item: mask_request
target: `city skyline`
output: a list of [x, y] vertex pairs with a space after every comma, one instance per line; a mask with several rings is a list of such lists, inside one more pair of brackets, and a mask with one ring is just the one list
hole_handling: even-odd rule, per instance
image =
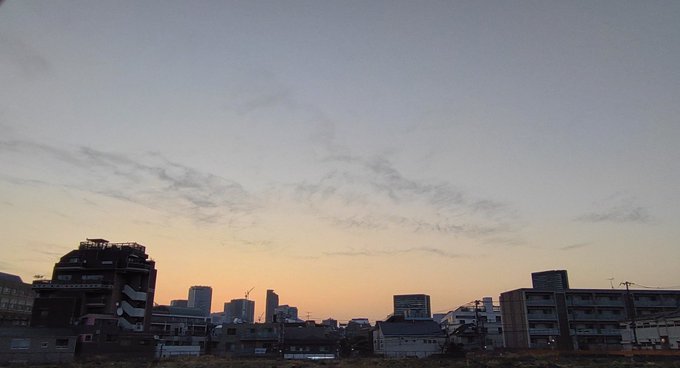
[[607, 288], [623, 281], [662, 287], [679, 285], [680, 193], [680, 124], [677, 103], [680, 99], [680, 3], [663, 1], [542, 2], [464, 1], [415, 3], [406, 1], [290, 1], [168, 2], [6, 1], [0, 5], [0, 216], [3, 257], [0, 270], [30, 280], [35, 275], [49, 275], [55, 262], [85, 237], [144, 243], [158, 268], [155, 300], [163, 305], [185, 297], [193, 284], [213, 287], [213, 312], [254, 286], [255, 316], [262, 314], [266, 289], [276, 290], [283, 304], [298, 306], [300, 316], [381, 319], [392, 310], [393, 294], [426, 294], [432, 296], [432, 312], [443, 312], [480, 298], [531, 285], [530, 272], [569, 269], [571, 287]]

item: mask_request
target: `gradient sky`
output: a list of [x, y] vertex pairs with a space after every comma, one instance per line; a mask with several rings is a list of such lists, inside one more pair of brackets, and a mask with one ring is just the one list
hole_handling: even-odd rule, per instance
[[0, 271], [18, 274], [27, 282], [36, 274], [50, 275], [53, 263], [87, 237], [143, 243], [158, 266], [157, 303], [185, 297], [189, 286], [206, 284], [214, 287], [213, 311], [252, 287], [257, 316], [263, 311], [265, 289], [276, 289], [282, 302], [298, 306], [301, 316], [379, 319], [390, 313], [393, 293], [426, 293], [432, 296], [433, 311], [445, 311], [475, 299], [530, 285], [530, 272], [551, 269], [568, 269], [573, 287], [609, 287], [609, 278], [653, 286], [680, 285], [680, 1], [27, 1], [7, 0], [0, 8]]

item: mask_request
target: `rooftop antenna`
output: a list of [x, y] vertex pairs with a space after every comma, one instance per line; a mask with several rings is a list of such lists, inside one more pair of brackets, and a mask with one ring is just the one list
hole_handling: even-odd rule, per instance
[[612, 289], [614, 289], [613, 281], [614, 279], [613, 277], [611, 278], [606, 279], [610, 281], [611, 290]]

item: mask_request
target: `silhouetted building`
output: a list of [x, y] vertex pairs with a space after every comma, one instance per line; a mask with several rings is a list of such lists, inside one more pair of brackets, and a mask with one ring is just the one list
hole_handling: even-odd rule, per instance
[[266, 294], [266, 299], [265, 314], [266, 312], [265, 321], [268, 322], [273, 322], [275, 314], [275, 308], [279, 306], [279, 298], [277, 294], [273, 290], [269, 289]]
[[628, 291], [621, 289], [566, 289], [560, 290], [541, 288], [524, 288], [501, 293], [500, 300], [505, 344], [507, 348], [556, 348], [564, 350], [580, 349], [597, 350], [612, 350], [621, 349], [621, 322], [663, 312], [669, 312], [680, 308], [680, 290], [632, 290]]
[[398, 316], [402, 316], [407, 319], [430, 319], [431, 315], [430, 296], [423, 294], [410, 294], [406, 295], [394, 295], [393, 299], [394, 307], [393, 315]]
[[169, 357], [183, 355], [198, 355], [205, 349], [208, 332], [209, 318], [204, 316], [202, 310], [195, 308], [187, 308], [161, 305], [153, 307], [151, 326], [151, 331], [157, 338], [157, 357]]
[[548, 290], [561, 291], [569, 289], [568, 275], [566, 270], [553, 270], [549, 271], [535, 272], [531, 274], [532, 280], [532, 287], [535, 289], [541, 289]]
[[467, 350], [476, 350], [500, 348], [504, 347], [501, 312], [499, 305], [494, 305], [492, 297], [485, 297], [478, 303], [472, 302], [459, 307], [454, 310], [447, 313], [441, 320], [440, 324], [445, 327], [452, 341]]
[[295, 323], [302, 322], [298, 317], [298, 311], [297, 307], [286, 305], [280, 305], [274, 309], [275, 322], [291, 323]]
[[230, 323], [235, 322], [250, 323], [254, 323], [254, 318], [255, 302], [250, 300], [244, 299], [233, 299], [229, 302], [224, 304], [225, 321], [223, 322]]
[[209, 286], [193, 286], [189, 288], [188, 299], [188, 308], [197, 308], [203, 311], [203, 316], [209, 317], [211, 312], [212, 294], [212, 288]]
[[413, 319], [407, 320], [402, 316], [394, 316], [385, 321], [381, 321], [377, 322], [373, 336], [373, 344], [374, 352], [385, 357], [396, 358], [413, 357], [424, 358], [434, 354], [439, 354], [443, 352], [446, 340], [446, 333], [440, 328], [439, 324], [431, 320], [417, 320]]
[[84, 320], [93, 325], [95, 320], [105, 320], [124, 330], [141, 332], [148, 331], [153, 303], [156, 278], [155, 262], [148, 259], [144, 246], [137, 243], [110, 243], [103, 239], [90, 239], [80, 243], [79, 248], [68, 253], [55, 264], [51, 280], [38, 280], [33, 283], [33, 289], [37, 292], [32, 315], [31, 325], [37, 327], [47, 327], [58, 328], [82, 325]]
[[340, 343], [341, 337], [339, 333], [323, 326], [312, 323], [308, 323], [303, 325], [288, 325], [284, 327], [283, 344], [282, 348], [284, 359], [307, 360], [334, 359], [339, 357]]
[[680, 350], [680, 309], [674, 311], [647, 315], [639, 318], [634, 321], [630, 320], [624, 322], [620, 324], [622, 336], [622, 344], [624, 350], [632, 350], [633, 348], [645, 350]]
[[332, 318], [329, 318], [322, 321], [322, 325], [332, 329], [337, 330], [338, 328], [338, 321]]
[[60, 364], [73, 362], [77, 343], [77, 334], [71, 329], [58, 329], [19, 327], [0, 328], [0, 364], [5, 365], [13, 365], [17, 363], [24, 366], [27, 364], [31, 366], [38, 364]]
[[31, 312], [35, 296], [31, 285], [23, 282], [19, 276], [9, 274], [0, 272], [0, 327], [21, 326], [28, 326], [30, 320]]
[[170, 306], [175, 307], [188, 308], [188, 300], [184, 299], [178, 299], [174, 300], [171, 300], [170, 305]]
[[266, 323], [244, 324], [225, 323], [215, 329], [218, 331], [218, 345], [214, 353], [220, 356], [240, 357], [251, 356], [279, 356], [283, 336], [281, 323]]

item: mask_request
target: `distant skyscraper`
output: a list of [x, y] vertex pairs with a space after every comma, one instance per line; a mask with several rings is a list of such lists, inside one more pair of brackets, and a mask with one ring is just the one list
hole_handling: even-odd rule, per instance
[[170, 306], [175, 307], [180, 307], [187, 308], [188, 306], [188, 300], [184, 299], [179, 299], [175, 300], [171, 300], [170, 305]]
[[197, 308], [202, 310], [204, 316], [209, 317], [211, 312], [212, 292], [212, 288], [208, 286], [193, 286], [189, 289], [188, 300], [188, 308]]
[[237, 319], [245, 323], [254, 323], [254, 316], [255, 302], [250, 300], [244, 299], [234, 299], [229, 302], [224, 304], [225, 322], [229, 323], [233, 323], [235, 319]]
[[274, 322], [302, 322], [298, 317], [298, 311], [297, 307], [286, 305], [280, 305], [274, 309], [275, 318]]
[[403, 316], [407, 319], [427, 319], [431, 318], [430, 296], [423, 294], [410, 294], [408, 295], [394, 295], [393, 299], [394, 303], [394, 316], [400, 315]]
[[552, 271], [535, 272], [531, 274], [532, 280], [532, 285], [534, 289], [539, 289], [557, 291], [563, 291], [569, 289], [568, 275], [566, 270], [550, 270]]
[[275, 309], [279, 306], [279, 298], [277, 294], [273, 290], [269, 289], [266, 295], [266, 304], [265, 309], [266, 317], [265, 322], [273, 322], [275, 313]]

